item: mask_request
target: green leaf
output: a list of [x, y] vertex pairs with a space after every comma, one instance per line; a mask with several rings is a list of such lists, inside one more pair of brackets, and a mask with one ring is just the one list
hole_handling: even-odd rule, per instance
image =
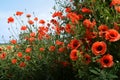
[[109, 78], [113, 79], [114, 78], [118, 78], [118, 76], [117, 75], [109, 74], [108, 73]]
[[98, 75], [101, 74], [97, 71], [92, 69], [88, 70], [94, 74]]

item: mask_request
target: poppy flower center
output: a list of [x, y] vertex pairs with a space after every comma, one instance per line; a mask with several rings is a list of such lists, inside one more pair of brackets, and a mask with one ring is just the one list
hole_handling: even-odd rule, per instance
[[102, 49], [102, 46], [98, 46], [97, 49], [99, 51], [103, 50]]
[[76, 57], [77, 56], [75, 52], [74, 56]]
[[77, 41], [76, 43], [73, 44], [74, 47], [77, 47], [78, 45]]
[[86, 56], [85, 60], [88, 61], [91, 59], [87, 57]]
[[102, 31], [106, 31], [105, 27], [103, 30], [102, 28]]
[[108, 64], [109, 62], [108, 58], [107, 60], [106, 58], [104, 61], [105, 64]]
[[111, 37], [115, 37], [115, 35], [114, 34], [110, 34]]

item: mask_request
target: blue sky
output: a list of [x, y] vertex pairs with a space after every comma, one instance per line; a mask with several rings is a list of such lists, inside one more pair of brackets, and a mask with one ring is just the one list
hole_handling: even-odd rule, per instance
[[2, 35], [4, 35], [5, 42], [6, 41], [8, 42], [9, 41], [9, 37], [11, 34], [8, 30], [8, 29], [10, 26], [11, 25], [7, 24], [7, 19], [8, 17], [13, 15], [16, 11], [23, 11], [23, 12], [32, 14], [34, 12], [36, 16], [37, 16], [41, 19], [47, 19], [49, 20], [51, 15], [50, 12], [54, 10], [52, 8], [54, 5], [54, 0], [0, 0], [0, 43], [3, 43], [4, 42], [2, 38]]

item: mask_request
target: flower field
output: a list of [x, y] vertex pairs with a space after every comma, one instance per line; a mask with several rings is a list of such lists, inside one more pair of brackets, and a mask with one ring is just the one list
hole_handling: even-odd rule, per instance
[[[16, 11], [13, 16], [8, 17], [8, 24], [13, 25], [17, 21], [20, 26], [20, 30], [19, 39], [16, 39], [13, 35], [10, 39], [10, 44], [0, 47], [0, 80], [120, 80], [120, 24], [120, 0], [59, 0], [54, 2], [56, 3], [52, 15], [52, 19], [48, 21], [44, 19], [40, 19], [33, 14], [25, 14], [21, 11]], [[26, 18], [26, 21], [21, 19]]]

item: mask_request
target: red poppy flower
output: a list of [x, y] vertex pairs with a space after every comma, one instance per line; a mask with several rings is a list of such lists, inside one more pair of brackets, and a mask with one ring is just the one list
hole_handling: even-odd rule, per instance
[[13, 39], [9, 42], [11, 42], [11, 44], [16, 44], [17, 42], [18, 41]]
[[78, 15], [80, 20], [83, 19], [83, 15], [80, 14]]
[[74, 12], [71, 12], [67, 14], [67, 17], [71, 20], [73, 24], [75, 23], [79, 23], [78, 22], [80, 19], [78, 15]]
[[50, 27], [50, 23], [47, 23], [47, 27]]
[[105, 37], [105, 34], [108, 29], [108, 26], [102, 24], [102, 26], [101, 24], [98, 28], [99, 32], [99, 36], [101, 37]]
[[65, 12], [71, 12], [71, 8], [69, 7], [68, 6], [65, 10]]
[[32, 49], [30, 48], [26, 48], [25, 52], [28, 53], [30, 53]]
[[[86, 29], [85, 37], [89, 40], [93, 39], [97, 37], [97, 33], [96, 32], [92, 32], [88, 29]], [[89, 34], [89, 35], [88, 36], [88, 34]]]
[[120, 38], [120, 34], [118, 33], [119, 32], [114, 29], [111, 29], [107, 31], [105, 35], [105, 39], [111, 41], [109, 42], [114, 42], [119, 40]]
[[31, 20], [30, 20], [27, 22], [31, 25], [35, 23]]
[[32, 57], [28, 56], [23, 57], [28, 61], [31, 59], [31, 58]]
[[35, 37], [36, 35], [36, 33], [35, 32], [31, 32], [30, 35], [31, 37]]
[[8, 19], [8, 23], [13, 23], [14, 22], [14, 18], [13, 17], [9, 17]]
[[58, 36], [59, 34], [60, 36], [61, 31], [59, 26], [57, 26], [56, 25], [55, 30]]
[[17, 58], [16, 60], [15, 58], [11, 60], [12, 65], [13, 64], [16, 64], [17, 62]]
[[38, 17], [36, 17], [35, 16], [34, 21], [38, 21]]
[[7, 46], [6, 48], [9, 50], [13, 49], [12, 48], [12, 46]]
[[87, 63], [88, 65], [91, 61], [91, 56], [89, 54], [85, 54], [84, 57], [86, 65]]
[[27, 14], [26, 17], [29, 18], [31, 17], [31, 14]]
[[59, 22], [57, 20], [53, 19], [51, 19], [50, 22], [51, 23], [55, 25], [59, 25]]
[[120, 25], [119, 27], [118, 23], [114, 22], [114, 29], [118, 31], [119, 29], [120, 31]]
[[63, 42], [62, 42], [58, 40], [56, 40], [56, 45], [63, 45]]
[[65, 29], [66, 32], [69, 33], [74, 33], [73, 29], [74, 27], [72, 25], [68, 24], [66, 24]]
[[92, 22], [88, 19], [86, 19], [83, 21], [83, 25], [88, 29], [92, 28], [96, 25], [96, 21], [94, 19]]
[[120, 4], [120, 0], [112, 0], [112, 3], [111, 1], [110, 6], [117, 5], [119, 5]]
[[55, 50], [55, 46], [50, 46], [49, 49], [49, 51], [54, 51]]
[[119, 13], [120, 13], [120, 6], [115, 6], [115, 10]]
[[41, 24], [45, 24], [45, 21], [44, 20], [40, 20], [39, 23]]
[[61, 47], [57, 50], [62, 53], [63, 51], [64, 53], [65, 48], [63, 47]]
[[39, 47], [39, 49], [42, 53], [45, 49], [41, 47], [40, 49]]
[[50, 39], [52, 37], [48, 34], [46, 34], [45, 37], [46, 39]]
[[102, 67], [107, 68], [108, 67], [112, 67], [114, 63], [113, 60], [113, 56], [109, 54], [106, 54], [108, 55], [104, 55], [100, 60], [100, 64], [101, 62]]
[[101, 24], [98, 28], [98, 30], [103, 31], [107, 31], [108, 30], [108, 26], [102, 24], [102, 26]]
[[80, 45], [80, 41], [76, 39], [72, 39], [74, 40], [71, 40], [70, 45], [71, 49], [77, 49]]
[[62, 12], [60, 11], [56, 12], [54, 12], [52, 16], [53, 18], [56, 17], [60, 17], [61, 19], [62, 15]]
[[26, 66], [25, 62], [22, 62], [18, 65], [21, 67], [25, 67]]
[[70, 58], [72, 61], [76, 61], [78, 58], [77, 52], [79, 52], [75, 49], [73, 50], [72, 50], [70, 54]]
[[90, 13], [93, 12], [89, 9], [85, 7], [83, 7], [81, 11], [84, 13]]
[[5, 59], [5, 58], [7, 54], [3, 52], [3, 53], [0, 54], [0, 57], [2, 60]]
[[17, 56], [21, 58], [22, 56], [22, 52], [18, 52], [17, 55]]
[[101, 42], [96, 41], [98, 42], [93, 43], [92, 48], [92, 50], [93, 54], [97, 56], [97, 55], [101, 55], [105, 54], [106, 50], [107, 50], [107, 46], [105, 42], [101, 41]]
[[24, 12], [18, 11], [16, 13], [17, 16], [21, 16], [23, 13]]
[[27, 29], [27, 26], [23, 26], [22, 25], [21, 30], [23, 30], [23, 31]]
[[71, 28], [72, 28], [70, 24], [66, 24], [65, 29], [66, 32], [71, 33]]
[[31, 42], [35, 41], [37, 39], [34, 37], [30, 37], [29, 40]]
[[0, 46], [0, 52], [3, 50]]
[[63, 61], [60, 63], [64, 66], [62, 67], [66, 67], [71, 64], [67, 61]]

